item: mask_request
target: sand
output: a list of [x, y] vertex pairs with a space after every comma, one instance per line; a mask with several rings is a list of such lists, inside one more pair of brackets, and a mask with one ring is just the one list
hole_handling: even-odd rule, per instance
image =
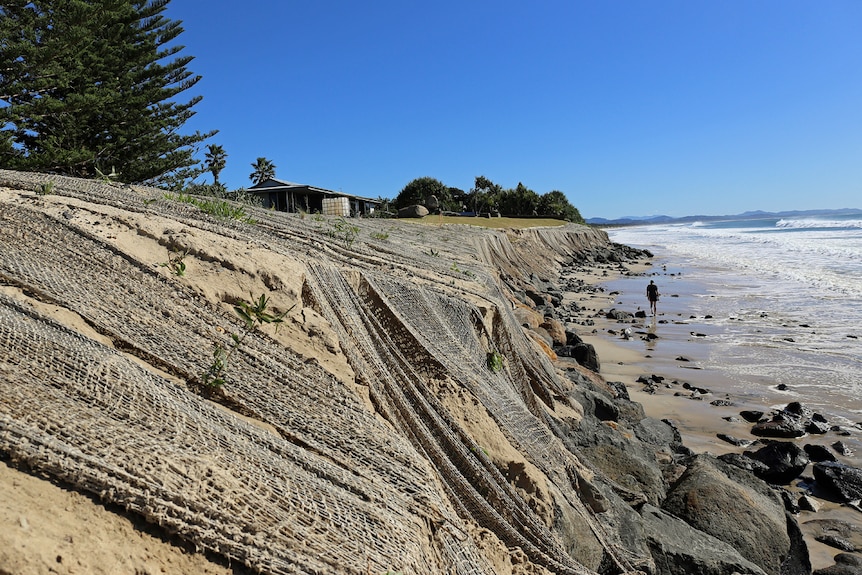
[[[735, 386], [718, 371], [700, 368], [709, 352], [709, 339], [695, 335], [710, 331], [709, 325], [689, 316], [670, 297], [659, 302], [657, 318], [651, 316], [624, 324], [606, 318], [604, 312], [614, 308], [632, 313], [638, 310], [620, 304], [621, 294], [604, 289], [604, 285], [624, 275], [643, 275], [643, 310], [649, 311], [645, 291], [650, 275], [661, 272], [648, 263], [630, 266], [624, 271], [611, 264], [577, 272], [577, 278], [602, 291], [567, 293], [567, 301], [573, 301], [585, 310], [577, 318], [582, 322], [590, 320], [594, 325], [573, 325], [585, 342], [594, 345], [601, 363], [600, 375], [607, 381], [619, 381], [625, 384], [631, 399], [641, 404], [647, 416], [672, 422], [680, 432], [685, 445], [697, 453], [724, 454], [745, 451], [718, 438], [719, 433], [753, 441], [759, 438], [750, 433], [751, 425], [743, 421], [730, 422], [723, 418], [735, 417], [739, 421], [739, 411], [746, 409], [758, 409], [767, 412], [773, 407], [784, 404], [780, 393], [741, 397], [727, 392]], [[858, 511], [824, 500], [817, 500], [821, 507], [818, 513], [803, 511], [796, 517], [808, 546], [813, 569], [825, 568], [834, 564], [834, 556], [841, 551], [814, 540], [819, 528], [807, 521], [833, 519], [855, 524], [861, 520]], [[667, 385], [652, 393], [645, 391], [645, 385], [637, 381], [640, 376], [665, 376]], [[827, 445], [836, 438], [829, 435], [824, 437], [807, 436], [799, 439], [799, 444], [818, 443]], [[706, 395], [694, 394], [682, 387], [682, 382], [711, 391]], [[804, 491], [804, 486], [796, 483], [786, 488], [797, 495]], [[732, 402], [732, 406], [715, 406], [709, 403], [720, 398]], [[651, 331], [660, 338], [649, 343], [642, 338]], [[627, 327], [633, 332], [627, 340], [621, 333]], [[812, 475], [810, 467], [802, 477]], [[625, 294], [628, 302], [632, 294]]]

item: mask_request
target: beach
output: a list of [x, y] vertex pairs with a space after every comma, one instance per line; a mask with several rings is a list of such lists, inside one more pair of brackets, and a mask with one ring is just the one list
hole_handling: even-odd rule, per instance
[[[799, 395], [791, 390], [780, 390], [775, 382], [765, 382], [761, 387], [740, 389], [740, 383], [709, 359], [715, 352], [717, 338], [722, 329], [714, 319], [691, 313], [693, 302], [704, 297], [698, 290], [697, 269], [682, 269], [672, 261], [658, 257], [633, 265], [604, 264], [588, 270], [582, 269], [574, 273], [590, 287], [567, 295], [580, 309], [575, 326], [584, 341], [594, 346], [601, 363], [600, 375], [607, 380], [623, 382], [632, 400], [641, 403], [647, 416], [672, 422], [679, 431], [686, 446], [695, 452], [717, 455], [755, 450], [764, 445], [763, 440], [751, 433], [752, 424], [739, 417], [742, 410], [758, 410], [768, 414], [792, 401], [801, 401]], [[860, 520], [859, 511], [819, 498], [819, 512], [801, 511], [797, 518], [805, 536], [814, 569], [828, 567], [839, 550], [814, 540], [820, 525], [807, 521], [831, 519], [854, 523]], [[827, 446], [839, 440], [853, 446], [853, 452], [845, 457], [837, 454], [837, 460], [858, 467], [858, 430], [849, 436], [835, 434], [809, 435], [793, 440], [801, 446], [809, 443]], [[646, 286], [652, 278], [660, 286], [661, 294], [656, 317], [649, 316]], [[796, 497], [809, 491], [805, 479], [811, 477], [810, 465], [801, 478], [784, 487]], [[614, 309], [630, 312], [647, 311], [647, 317], [623, 321], [607, 318], [607, 312]], [[719, 438], [719, 433], [753, 443], [746, 447], [735, 446]], [[637, 379], [655, 376], [664, 377], [660, 385], [648, 386]], [[845, 409], [837, 409], [841, 423], [846, 423]], [[827, 418], [835, 418], [835, 412], [826, 412]], [[632, 332], [627, 338], [623, 333], [626, 328]]]

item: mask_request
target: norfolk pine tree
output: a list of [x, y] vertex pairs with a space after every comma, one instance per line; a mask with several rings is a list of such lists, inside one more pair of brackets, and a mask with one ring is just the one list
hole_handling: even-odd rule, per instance
[[182, 135], [178, 131], [194, 113], [191, 108], [201, 100], [199, 95], [182, 104], [173, 100], [201, 79], [185, 69], [192, 56], [175, 57], [184, 47], [170, 44], [183, 31], [179, 21], [172, 21], [162, 15], [170, 0], [4, 0], [0, 6], [0, 167], [90, 177], [117, 170], [121, 182], [163, 184], [181, 174], [194, 173], [196, 146], [216, 132]]

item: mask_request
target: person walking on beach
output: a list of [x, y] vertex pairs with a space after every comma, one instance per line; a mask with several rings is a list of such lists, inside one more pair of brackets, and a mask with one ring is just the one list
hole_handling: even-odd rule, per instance
[[658, 286], [657, 286], [652, 279], [646, 289], [647, 300], [648, 299], [650, 303], [650, 311], [654, 317], [656, 313], [657, 302], [659, 298]]

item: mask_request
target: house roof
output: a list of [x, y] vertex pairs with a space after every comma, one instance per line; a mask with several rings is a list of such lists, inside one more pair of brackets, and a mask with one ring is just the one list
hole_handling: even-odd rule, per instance
[[345, 197], [372, 202], [378, 202], [374, 199], [358, 196], [338, 191], [331, 190], [314, 186], [287, 181], [274, 178], [270, 178], [247, 189], [248, 193], [260, 193], [276, 191], [283, 191], [308, 192], [320, 194], [326, 196], [334, 196]]

